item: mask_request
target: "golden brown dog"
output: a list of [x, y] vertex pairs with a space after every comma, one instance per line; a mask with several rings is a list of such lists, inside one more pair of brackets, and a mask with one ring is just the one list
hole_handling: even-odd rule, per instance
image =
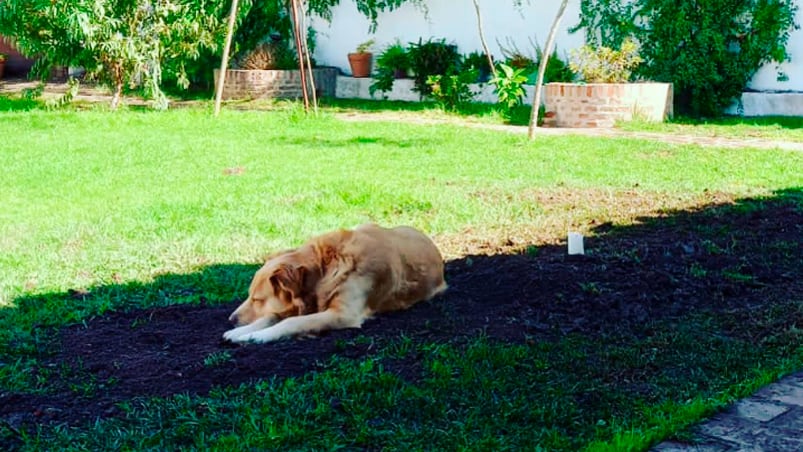
[[443, 273], [443, 259], [435, 244], [424, 234], [410, 227], [383, 228], [373, 224], [366, 224], [351, 230], [340, 230], [315, 237], [301, 247], [272, 255], [256, 273], [249, 288], [248, 298], [231, 314], [230, 319], [241, 326], [227, 331], [223, 337], [234, 342], [268, 342], [291, 336], [314, 333], [326, 330], [358, 327], [374, 313], [405, 309], [420, 301], [429, 299], [447, 289]]

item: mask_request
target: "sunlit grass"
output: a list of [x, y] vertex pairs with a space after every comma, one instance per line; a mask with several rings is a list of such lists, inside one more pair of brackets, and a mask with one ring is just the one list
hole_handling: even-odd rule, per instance
[[[314, 233], [372, 220], [384, 224], [410, 224], [436, 236], [464, 237], [467, 231], [531, 230], [537, 227], [561, 237], [576, 219], [604, 221], [637, 214], [621, 207], [625, 198], [637, 198], [650, 209], [690, 207], [712, 192], [743, 198], [803, 186], [803, 153], [781, 151], [729, 150], [635, 140], [545, 136], [532, 143], [520, 136], [447, 124], [416, 125], [393, 122], [344, 122], [327, 110], [318, 119], [304, 119], [296, 105], [265, 112], [225, 110], [216, 120], [205, 107], [159, 113], [143, 111], [41, 111], [33, 104], [15, 103], [0, 115], [0, 169], [0, 351], [14, 351], [14, 360], [0, 362], [0, 389], [33, 388], [31, 373], [44, 339], [39, 326], [58, 326], [113, 309], [144, 307], [166, 301], [146, 284], [164, 273], [192, 273], [211, 264], [234, 263], [257, 264], [266, 252], [300, 243]], [[26, 448], [91, 449], [198, 448], [325, 449], [392, 444], [398, 450], [459, 448], [497, 450], [536, 447], [570, 450], [589, 445], [602, 450], [641, 449], [699, 419], [719, 406], [786, 371], [803, 357], [763, 357], [761, 346], [738, 340], [721, 350], [720, 338], [704, 336], [691, 322], [682, 332], [668, 326], [640, 343], [595, 343], [571, 335], [555, 343], [505, 345], [480, 337], [463, 346], [431, 343], [413, 349], [402, 339], [379, 349], [376, 355], [356, 362], [335, 360], [323, 371], [292, 380], [266, 381], [237, 388], [217, 388], [207, 397], [178, 397], [128, 403], [126, 417], [76, 429], [43, 430], [26, 439]], [[681, 350], [702, 350], [687, 366], [705, 370], [705, 380], [655, 384], [655, 393], [641, 399], [621, 392], [606, 379], [634, 366], [667, 366], [689, 355], [652, 356], [644, 352], [671, 341]], [[249, 274], [226, 274], [227, 281], [193, 279], [209, 303], [229, 302], [244, 290]], [[384, 359], [410, 353], [423, 355], [423, 382], [407, 382], [381, 367]], [[48, 302], [50, 295], [107, 285], [107, 292], [76, 304]], [[540, 193], [576, 194], [567, 205], [550, 205]], [[612, 368], [578, 367], [589, 356], [607, 358]], [[141, 298], [122, 300], [112, 291], [130, 283]], [[206, 357], [205, 367], [225, 365], [230, 356], [223, 352]], [[18, 312], [17, 301], [41, 295], [43, 303]], [[167, 299], [171, 303], [197, 303], [198, 292]], [[574, 397], [593, 392], [599, 403], [586, 407]], [[762, 359], [772, 364], [767, 369], [735, 367]], [[564, 434], [580, 425], [580, 438]], [[719, 390], [701, 394], [700, 387]]]

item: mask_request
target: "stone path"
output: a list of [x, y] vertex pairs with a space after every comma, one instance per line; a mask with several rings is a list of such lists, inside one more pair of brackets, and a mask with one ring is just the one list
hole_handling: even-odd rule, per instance
[[673, 441], [664, 442], [653, 448], [653, 452], [686, 452], [691, 451], [710, 452], [741, 451], [786, 452], [803, 451], [803, 372], [798, 372], [760, 390], [752, 396], [736, 403], [724, 411], [695, 427], [693, 444], [686, 444]]
[[[538, 129], [538, 134], [546, 136], [567, 135], [576, 135], [620, 138], [635, 138], [677, 144], [694, 144], [705, 146], [731, 148], [740, 148], [777, 149], [797, 151], [803, 152], [803, 142], [772, 140], [757, 138], [742, 138], [684, 135], [671, 133], [637, 132], [628, 131], [612, 128], [549, 128], [543, 127]], [[527, 133], [527, 127], [521, 126], [491, 124], [436, 118], [415, 117], [409, 114], [365, 113], [339, 113], [338, 118], [348, 121], [395, 121], [422, 124], [458, 124], [468, 127], [502, 131], [513, 133]]]

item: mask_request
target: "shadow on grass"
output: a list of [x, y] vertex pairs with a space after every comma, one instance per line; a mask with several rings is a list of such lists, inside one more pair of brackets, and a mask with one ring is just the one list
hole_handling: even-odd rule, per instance
[[712, 125], [735, 126], [775, 126], [784, 129], [799, 129], [803, 128], [803, 117], [779, 116], [746, 117], [736, 116], [724, 116], [719, 118], [700, 119], [680, 116], [673, 118], [670, 123], [686, 125]]
[[[0, 311], [0, 323], [5, 327], [22, 318], [38, 319], [31, 336], [24, 325], [3, 337], [3, 359], [28, 361], [15, 369], [33, 372], [36, 391], [18, 389], [0, 391], [0, 418], [10, 431], [48, 423], [80, 424], [97, 419], [129, 416], [116, 405], [139, 397], [207, 394], [213, 387], [228, 387], [269, 378], [308, 377], [330, 371], [353, 391], [373, 390], [377, 395], [364, 407], [392, 425], [427, 424], [453, 430], [449, 416], [470, 416], [474, 425], [497, 427], [522, 444], [543, 444], [577, 451], [595, 440], [609, 440], [616, 432], [614, 423], [628, 428], [657, 422], [655, 413], [699, 399], [713, 406], [750, 390], [756, 383], [802, 366], [803, 282], [803, 188], [793, 188], [768, 196], [646, 218], [632, 226], [600, 225], [586, 241], [586, 256], [566, 256], [564, 246], [532, 246], [518, 253], [467, 256], [447, 263], [448, 292], [403, 312], [392, 313], [367, 321], [362, 328], [323, 333], [321, 337], [242, 347], [224, 343], [219, 338], [228, 327], [226, 317], [244, 295], [255, 265], [214, 265], [189, 275], [164, 275], [147, 284], [134, 283], [99, 287], [84, 293], [57, 293], [17, 299], [18, 308]], [[384, 391], [338, 375], [343, 362], [379, 361], [365, 374], [388, 374], [420, 389], [382, 417], [385, 408], [372, 406]], [[85, 320], [55, 331], [49, 326], [63, 324], [65, 312], [75, 312]], [[536, 429], [532, 425], [544, 425], [560, 434], [552, 439]], [[5, 372], [1, 387], [11, 387], [15, 375]], [[413, 421], [402, 413], [418, 413], [426, 418]], [[312, 394], [299, 394], [300, 399], [312, 401]], [[500, 416], [499, 399], [507, 406]]]
[[23, 97], [15, 96], [8, 96], [0, 93], [0, 112], [23, 111], [29, 111], [43, 108], [42, 102], [32, 99], [27, 99]]

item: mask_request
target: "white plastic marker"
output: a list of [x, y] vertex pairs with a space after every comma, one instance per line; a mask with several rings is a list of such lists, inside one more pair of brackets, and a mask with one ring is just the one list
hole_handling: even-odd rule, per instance
[[583, 255], [584, 253], [583, 237], [581, 233], [575, 232], [569, 232], [568, 237], [568, 255]]

